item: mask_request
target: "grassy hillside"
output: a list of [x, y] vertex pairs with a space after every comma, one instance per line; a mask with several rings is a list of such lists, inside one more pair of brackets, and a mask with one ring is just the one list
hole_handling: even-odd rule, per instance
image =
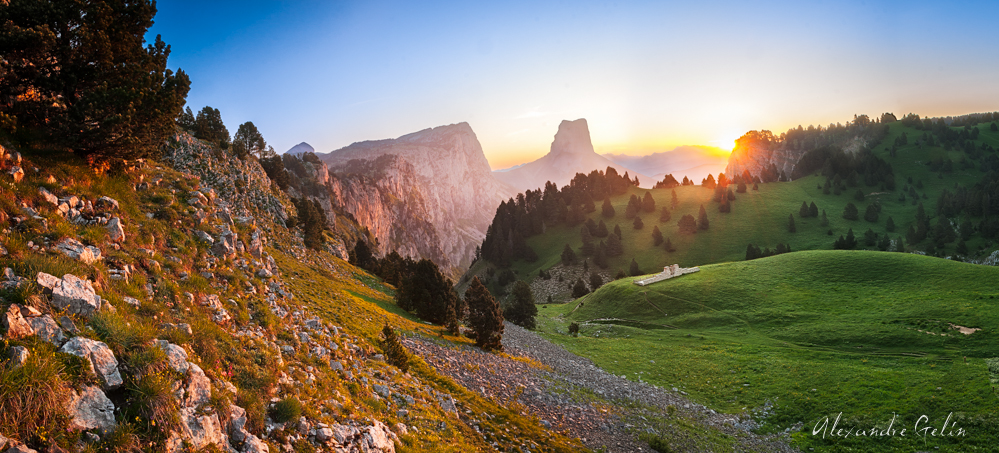
[[[689, 393], [696, 400], [721, 411], [737, 413], [773, 405], [763, 429], [775, 431], [791, 428], [799, 446], [824, 451], [899, 451], [939, 448], [954, 451], [991, 451], [999, 426], [994, 409], [999, 401], [993, 387], [997, 374], [999, 319], [999, 269], [908, 254], [859, 251], [805, 251], [750, 261], [703, 266], [701, 272], [642, 287], [631, 284], [633, 278], [620, 279], [573, 303], [542, 307], [539, 325], [548, 337], [616, 374]], [[826, 439], [811, 434], [819, 419], [843, 412], [842, 426], [864, 428], [887, 425], [894, 412], [900, 417], [895, 425], [910, 429], [909, 437]], [[950, 412], [967, 436], [918, 438], [910, 432], [917, 418], [925, 413], [938, 428]], [[570, 321], [582, 324], [578, 339], [566, 334]], [[980, 329], [966, 336], [951, 325]]]
[[[845, 189], [840, 195], [822, 193], [826, 178], [817, 174], [789, 182], [759, 184], [759, 190], [736, 195], [729, 214], [718, 212], [719, 203], [710, 201], [714, 191], [700, 186], [687, 186], [670, 189], [632, 188], [627, 194], [610, 198], [617, 214], [612, 218], [603, 217], [598, 203], [597, 210], [587, 216], [597, 222], [603, 219], [609, 230], [620, 225], [625, 254], [609, 259], [608, 271], [613, 275], [619, 270], [627, 271], [633, 257], [643, 271], [650, 272], [672, 263], [688, 266], [743, 260], [748, 243], [773, 249], [778, 243], [789, 244], [793, 250], [832, 250], [834, 240], [851, 229], [861, 242], [856, 248], [876, 250], [876, 246], [866, 246], [862, 241], [864, 232], [870, 229], [879, 235], [887, 234], [894, 240], [904, 236], [907, 229], [915, 224], [917, 206], [910, 195], [900, 202], [900, 194], [913, 186], [929, 217], [935, 217], [937, 200], [942, 190], [975, 185], [984, 175], [980, 166], [965, 168], [957, 164], [966, 156], [964, 151], [917, 144], [916, 138], [924, 133], [896, 122], [890, 124], [888, 136], [872, 151], [892, 165], [897, 186], [894, 192], [862, 184]], [[563, 224], [550, 227], [542, 234], [528, 238], [528, 243], [540, 258], [535, 262], [516, 261], [511, 268], [520, 279], [529, 279], [559, 263], [564, 244], [568, 244], [578, 252], [582, 244], [579, 231], [582, 226], [570, 227]], [[624, 213], [631, 195], [643, 196], [648, 190], [656, 202], [656, 213], [639, 213], [644, 223], [644, 229], [634, 230], [632, 219], [626, 219]], [[685, 214], [696, 216], [701, 205], [705, 206], [711, 227], [694, 235], [683, 235], [678, 232], [677, 221]], [[967, 242], [968, 258], [981, 258], [996, 249], [996, 244], [975, 234]], [[999, 132], [990, 131], [988, 123], [979, 124], [980, 134], [975, 142], [978, 147], [983, 143], [999, 149]], [[667, 223], [659, 223], [659, 208], [670, 203], [672, 190], [676, 191], [680, 203]], [[657, 226], [677, 249], [668, 254], [663, 246], [653, 247], [652, 226]], [[926, 163], [938, 158], [951, 159], [955, 164], [952, 172], [933, 172]], [[802, 202], [815, 203], [820, 211], [819, 218], [801, 218], [798, 213]], [[876, 223], [864, 220], [865, 207], [872, 203], [881, 203], [881, 211]], [[845, 220], [842, 213], [849, 202], [859, 209], [859, 220]], [[901, 133], [906, 133], [909, 144], [899, 146], [895, 157], [890, 156], [889, 149]], [[478, 262], [469, 270], [469, 275], [482, 274], [491, 264]], [[906, 244], [906, 250], [925, 250], [931, 240], [927, 239], [917, 244]], [[938, 254], [948, 256], [954, 253], [957, 241], [947, 244]], [[788, 215], [794, 215], [796, 233], [789, 233]], [[827, 215], [829, 226], [819, 225], [823, 209]], [[889, 217], [893, 219], [895, 230], [888, 233], [886, 224]], [[865, 194], [863, 202], [854, 198], [858, 189]], [[963, 217], [950, 219], [955, 225], [962, 223]], [[969, 218], [976, 226], [980, 218]]]
[[[0, 434], [43, 451], [63, 447], [73, 451], [166, 451], [170, 439], [187, 443], [191, 451], [222, 451], [246, 438], [229, 437], [232, 406], [246, 409], [245, 430], [272, 451], [332, 449], [331, 441], [303, 435], [323, 423], [331, 427], [387, 427], [377, 432], [398, 437], [387, 441], [398, 451], [508, 451], [523, 447], [535, 451], [580, 451], [580, 442], [541, 427], [536, 418], [506, 408], [461, 386], [415, 356], [405, 374], [381, 358], [380, 330], [388, 324], [404, 335], [439, 336], [439, 328], [416, 321], [393, 304], [394, 289], [327, 252], [304, 248], [301, 231], [284, 227], [239, 198], [245, 191], [227, 192], [222, 188], [240, 176], [216, 165], [210, 182], [155, 161], [107, 174], [93, 171], [81, 159], [61, 152], [42, 153], [33, 150], [19, 165], [26, 174], [16, 183], [6, 173], [16, 162], [0, 158], [0, 270], [11, 268], [0, 287], [0, 314], [29, 312], [8, 309], [17, 304], [39, 310], [26, 316], [35, 321], [49, 315], [61, 324], [51, 328], [65, 338], [46, 341], [35, 331], [24, 334], [0, 326]], [[57, 349], [72, 336], [105, 342], [125, 383], [119, 388], [100, 388], [117, 408], [108, 430], [67, 427], [73, 417], [72, 391], [93, 387], [99, 380], [83, 360]], [[54, 305], [54, 293], [35, 283], [39, 272], [91, 280], [94, 292], [104, 300], [96, 314], [71, 313]], [[177, 372], [156, 338], [169, 341], [210, 380], [203, 400], [183, 400], [174, 393], [196, 381], [194, 371]], [[80, 208], [86, 221], [61, 213], [40, 188], [64, 200], [75, 196], [94, 202], [105, 195], [117, 201], [116, 207]], [[102, 249], [102, 259], [89, 264], [63, 255], [55, 245], [69, 239]], [[204, 237], [221, 241], [224, 230], [231, 228], [240, 247], [229, 254], [218, 254]], [[117, 217], [125, 237], [114, 243], [98, 218]], [[226, 223], [222, 201], [234, 212], [248, 212], [253, 216]], [[197, 437], [178, 429], [198, 416]], [[443, 408], [442, 398], [453, 398], [461, 417]], [[256, 161], [233, 161], [238, 165], [264, 175]], [[341, 447], [358, 448], [361, 437], [350, 437]], [[23, 364], [10, 358], [13, 351], [27, 353]], [[267, 245], [253, 254], [254, 236]], [[262, 185], [251, 189], [266, 195], [274, 188]], [[453, 343], [470, 344], [467, 338], [447, 336]], [[189, 324], [190, 334], [167, 326]], [[481, 418], [475, 429], [468, 423]]]

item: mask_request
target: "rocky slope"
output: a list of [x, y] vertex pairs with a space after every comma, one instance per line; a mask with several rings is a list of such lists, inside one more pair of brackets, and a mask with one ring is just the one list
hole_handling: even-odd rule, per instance
[[614, 167], [620, 175], [628, 172], [630, 177], [638, 176], [641, 187], [650, 187], [655, 183], [654, 179], [627, 169], [596, 153], [591, 142], [587, 121], [581, 118], [574, 121], [563, 120], [560, 124], [548, 154], [537, 160], [510, 169], [492, 172], [496, 178], [514, 188], [519, 192], [544, 188], [546, 182], [551, 181], [561, 187], [568, 184], [577, 173], [589, 174], [593, 170], [604, 170], [608, 167]]
[[379, 240], [379, 252], [386, 253], [394, 249], [404, 256], [428, 258], [454, 273], [470, 264], [500, 201], [513, 195], [513, 191], [495, 179], [474, 133], [467, 122], [425, 130], [389, 140], [365, 141], [319, 156], [329, 167], [335, 201], [367, 228]]
[[[0, 147], [0, 335], [0, 451], [28, 453], [39, 451], [196, 451], [253, 452], [282, 451], [393, 452], [404, 444], [409, 451], [467, 451], [510, 450], [516, 439], [534, 439], [540, 450], [573, 451], [578, 444], [473, 394], [414, 359], [410, 373], [402, 373], [379, 355], [378, 333], [385, 323], [410, 332], [435, 333], [434, 328], [386, 312], [393, 291], [330, 253], [304, 249], [300, 231], [287, 229], [281, 219], [290, 213], [286, 195], [258, 179], [263, 171], [255, 161], [229, 159], [199, 141], [180, 138], [169, 143], [165, 163], [136, 162], [112, 175], [97, 174], [72, 156], [26, 158]], [[453, 415], [456, 407], [477, 418], [501, 415], [506, 426], [491, 426], [492, 434], [505, 429], [503, 437], [486, 438]]]

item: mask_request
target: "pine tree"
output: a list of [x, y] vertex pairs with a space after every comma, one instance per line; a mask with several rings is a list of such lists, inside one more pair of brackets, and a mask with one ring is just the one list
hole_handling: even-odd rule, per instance
[[734, 201], [736, 200], [736, 196], [735, 195], [731, 188], [730, 187], [727, 191], [727, 199], [730, 201]]
[[607, 237], [609, 233], [606, 225], [603, 220], [600, 220], [600, 221], [597, 227], [596, 234], [594, 234], [594, 236], [599, 238], [603, 238]]
[[635, 219], [633, 223], [633, 228], [637, 230], [639, 230], [643, 228], [644, 227], [644, 223], [641, 218], [642, 217], [635, 217]]
[[793, 214], [789, 214], [789, 217], [788, 230], [791, 234], [796, 232], [796, 228], [794, 219]]
[[759, 190], [758, 184], [754, 182], [753, 187], [752, 185], [752, 190], [757, 191]]
[[236, 133], [233, 137], [232, 145], [232, 149], [235, 155], [240, 159], [244, 159], [252, 155], [257, 157], [258, 159], [266, 153], [267, 146], [265, 141], [256, 126], [251, 122], [245, 122], [239, 126]]
[[747, 191], [747, 185], [744, 181], [740, 181], [737, 186], [737, 188], [736, 192], [739, 193], [746, 193]]
[[477, 277], [473, 277], [470, 286], [466, 291], [464, 298], [469, 308], [469, 323], [477, 346], [486, 350], [495, 350], [502, 351], [503, 318], [499, 305], [486, 288]]
[[433, 261], [422, 259], [414, 265], [413, 273], [405, 278], [396, 294], [396, 302], [399, 307], [409, 311], [415, 311], [420, 318], [426, 321], [444, 326], [454, 333], [458, 332], [457, 314], [460, 298], [453, 288], [453, 283], [441, 273], [437, 265]]
[[801, 206], [799, 210], [799, 217], [802, 218], [807, 218], [809, 215], [809, 208], [807, 204], [803, 201]]
[[687, 214], [681, 217], [677, 224], [680, 232], [686, 234], [693, 234], [697, 232], [697, 223], [692, 215]]
[[637, 197], [633, 194], [629, 200], [628, 206], [626, 208], [625, 215], [626, 219], [631, 219], [638, 215], [638, 214], [641, 209], [641, 203]]
[[575, 253], [569, 245], [570, 244], [565, 244], [563, 251], [561, 255], [561, 260], [562, 264], [567, 266], [576, 263], [577, 257]]
[[388, 363], [396, 367], [404, 373], [408, 373], [410, 356], [393, 329], [386, 323], [382, 331], [383, 340], [381, 342], [381, 347]]
[[607, 256], [607, 250], [606, 245], [602, 240], [597, 247], [596, 252], [594, 258], [594, 263], [602, 269], [606, 269], [608, 267]]
[[631, 276], [635, 276], [642, 275], [642, 273], [635, 259], [633, 258], [630, 264], [629, 271]]
[[582, 297], [589, 293], [589, 291], [581, 278], [579, 278], [575, 283], [572, 288], [572, 297], [577, 298]]
[[700, 207], [699, 213], [698, 224], [698, 228], [702, 230], [707, 230], [709, 227], [709, 222], [703, 203]]
[[657, 248], [664, 240], [662, 234], [658, 226], [654, 226], [652, 231], [653, 245]]
[[669, 210], [665, 205], [661, 209], [661, 213], [659, 218], [659, 222], [662, 223], [668, 222], [671, 218], [671, 214]]
[[671, 189], [671, 209], [675, 210], [676, 208], [679, 204], [678, 197], [675, 191], [675, 189]]
[[622, 255], [624, 251], [622, 243], [618, 235], [613, 234], [608, 236], [608, 239], [606, 249], [606, 253], [608, 257], [614, 257]]
[[523, 281], [517, 281], [512, 291], [513, 299], [511, 305], [504, 310], [503, 314], [505, 319], [515, 324], [530, 330], [535, 328], [535, 318], [537, 314], [537, 310], [533, 293], [529, 285]]
[[665, 245], [665, 249], [667, 253], [671, 253], [675, 251], [677, 251], [676, 250], [671, 242], [669, 238], [666, 238]]
[[824, 227], [829, 225], [829, 222], [826, 213], [826, 212], [823, 208], [820, 222], [820, 226]]
[[874, 223], [878, 221], [879, 215], [879, 211], [876, 205], [872, 203], [867, 206], [864, 217], [866, 221]]
[[813, 201], [809, 206], [809, 217], [818, 217], [819, 214], [818, 209], [815, 203]]
[[650, 213], [655, 211], [655, 202], [650, 192], [646, 191], [642, 201], [642, 210], [645, 212]]
[[602, 206], [602, 216], [608, 218], [613, 218], [615, 214], [615, 209], [610, 202], [609, 197], [605, 197]]
[[581, 252], [583, 256], [592, 256], [595, 251], [593, 241], [588, 228], [584, 226], [581, 230], [581, 237], [582, 243]]
[[589, 278], [591, 291], [595, 291], [601, 287], [604, 283], [603, 279], [599, 274], [595, 272], [591, 272]]
[[158, 156], [169, 136], [175, 132], [175, 120], [182, 112], [190, 85], [189, 77], [181, 69], [175, 73], [166, 67], [171, 48], [157, 36], [153, 42], [144, 41], [156, 13], [155, 1], [143, 0], [124, 2], [100, 2], [8, 1], [0, 1], [0, 116], [0, 128], [8, 132], [28, 133], [35, 144], [72, 149], [76, 155], [128, 159]]
[[619, 225], [616, 224], [612, 233], [618, 237], [618, 239], [623, 239], [622, 232]]
[[859, 213], [857, 207], [852, 203], [848, 203], [844, 209], [842, 218], [849, 220], [858, 220]]
[[855, 200], [860, 202], [864, 201], [865, 197], [865, 195], [861, 189], [858, 189], [854, 196]]

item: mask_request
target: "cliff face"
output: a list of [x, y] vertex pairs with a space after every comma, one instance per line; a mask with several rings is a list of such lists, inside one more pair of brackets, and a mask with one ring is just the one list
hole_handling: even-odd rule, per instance
[[390, 140], [360, 142], [318, 157], [329, 166], [334, 197], [339, 205], [369, 229], [379, 241], [379, 250], [384, 253], [394, 250], [405, 256], [431, 259], [444, 268], [458, 271], [468, 266], [474, 256], [474, 249], [480, 243], [500, 201], [513, 195], [513, 191], [495, 179], [474, 133], [467, 122], [425, 130]]
[[[804, 148], [795, 149], [790, 147], [784, 141], [768, 144], [755, 141], [751, 141], [747, 143], [741, 143], [731, 152], [725, 174], [730, 176], [740, 174], [747, 169], [753, 176], [759, 176], [764, 168], [774, 165], [778, 174], [782, 172], [789, 177], [802, 156], [812, 148]], [[855, 153], [868, 144], [868, 140], [861, 137], [854, 137], [835, 143], [847, 152]]]

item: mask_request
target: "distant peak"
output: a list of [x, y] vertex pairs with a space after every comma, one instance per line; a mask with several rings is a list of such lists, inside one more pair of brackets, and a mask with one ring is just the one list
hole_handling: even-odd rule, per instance
[[285, 153], [291, 155], [298, 155], [308, 153], [314, 153], [315, 151], [312, 146], [305, 142], [301, 142], [290, 149]]
[[590, 153], [595, 154], [591, 141], [587, 122], [585, 118], [581, 118], [573, 121], [567, 120], [563, 120], [560, 124], [551, 146], [550, 154], [585, 154]]

